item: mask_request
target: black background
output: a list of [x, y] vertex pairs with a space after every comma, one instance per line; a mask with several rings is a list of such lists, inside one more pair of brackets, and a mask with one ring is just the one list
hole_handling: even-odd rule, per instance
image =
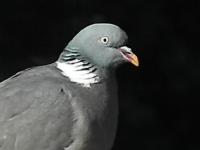
[[36, 1], [19, 0], [15, 1], [0, 1], [0, 82], [17, 72], [28, 67], [50, 63], [56, 61], [59, 55], [68, 42], [80, 29], [92, 23], [101, 22], [107, 22], [117, 24], [126, 31], [129, 36], [129, 44], [140, 59], [140, 67], [138, 68], [126, 63], [117, 70], [117, 74], [120, 87], [119, 95], [120, 97], [120, 115], [118, 132], [115, 144], [113, 150], [123, 150], [127, 149], [144, 150], [173, 150], [177, 149], [196, 150], [200, 149], [199, 138], [199, 86], [199, 77], [200, 73], [199, 68], [199, 35], [200, 27], [198, 23], [200, 15], [199, 11], [200, 7], [200, 1], [191, 1], [187, 0], [183, 1], [173, 0], [175, 1], [163, 0], [158, 1], [132, 0], [128, 1], [124, 0], [115, 1], [101, 0], [92, 0], [56, 1], [44, 0]]

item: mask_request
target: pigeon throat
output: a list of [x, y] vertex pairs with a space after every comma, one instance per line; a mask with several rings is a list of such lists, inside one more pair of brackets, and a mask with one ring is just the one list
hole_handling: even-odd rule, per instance
[[73, 82], [79, 84], [84, 87], [91, 87], [92, 84], [98, 83], [100, 82], [100, 78], [98, 74], [98, 71], [95, 65], [92, 64], [87, 61], [77, 53], [68, 51], [64, 51], [64, 53], [62, 53], [59, 59], [56, 63], [56, 67], [60, 70], [61, 70], [62, 75], [69, 78], [71, 82]]

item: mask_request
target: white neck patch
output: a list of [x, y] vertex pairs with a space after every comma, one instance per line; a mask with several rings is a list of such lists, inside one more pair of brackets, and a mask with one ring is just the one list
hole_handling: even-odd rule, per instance
[[[57, 68], [61, 70], [63, 75], [69, 78], [70, 80], [70, 81], [74, 82], [78, 84], [80, 84], [84, 87], [88, 87], [88, 89], [91, 85], [92, 84], [97, 83], [101, 80], [100, 79], [96, 71], [92, 71], [94, 68], [95, 67], [90, 65], [92, 64], [89, 64], [85, 66], [83, 65], [84, 63], [77, 59], [76, 59], [69, 62], [56, 62], [57, 66]], [[91, 68], [88, 68], [89, 67]], [[86, 69], [87, 68], [89, 69]]]

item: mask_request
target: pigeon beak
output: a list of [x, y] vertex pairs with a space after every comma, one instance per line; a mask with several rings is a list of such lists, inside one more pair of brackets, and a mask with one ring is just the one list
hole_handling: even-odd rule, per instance
[[126, 46], [122, 46], [124, 47], [121, 47], [118, 49], [124, 58], [130, 62], [134, 65], [138, 67], [139, 66], [139, 62], [138, 57], [130, 50], [132, 49]]

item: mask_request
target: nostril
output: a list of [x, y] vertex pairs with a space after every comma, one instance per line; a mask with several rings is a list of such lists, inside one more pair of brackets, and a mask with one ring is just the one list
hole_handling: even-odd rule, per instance
[[119, 48], [121, 52], [122, 52], [126, 54], [131, 54], [132, 52], [131, 48], [130, 48], [126, 46], [123, 46]]

